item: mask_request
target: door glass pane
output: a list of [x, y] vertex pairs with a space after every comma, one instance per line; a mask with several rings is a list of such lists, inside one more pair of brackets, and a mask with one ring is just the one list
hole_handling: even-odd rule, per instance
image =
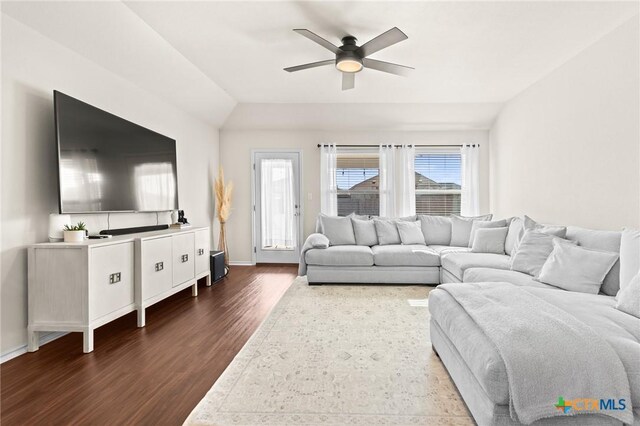
[[289, 159], [262, 159], [260, 165], [261, 175], [261, 246], [263, 250], [294, 250], [295, 246], [297, 227], [294, 188], [294, 181], [293, 162]]

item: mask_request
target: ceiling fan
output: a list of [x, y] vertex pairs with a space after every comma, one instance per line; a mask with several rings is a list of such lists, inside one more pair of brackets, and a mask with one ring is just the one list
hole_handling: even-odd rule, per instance
[[368, 68], [397, 75], [406, 75], [415, 68], [367, 58], [372, 54], [408, 38], [402, 31], [395, 27], [369, 41], [361, 46], [356, 45], [357, 39], [352, 36], [343, 36], [341, 46], [337, 46], [307, 29], [294, 29], [295, 32], [311, 40], [329, 50], [335, 54], [335, 59], [321, 61], [285, 68], [284, 71], [293, 72], [328, 65], [334, 64], [337, 69], [342, 72], [342, 91], [355, 88], [355, 74], [364, 68]]

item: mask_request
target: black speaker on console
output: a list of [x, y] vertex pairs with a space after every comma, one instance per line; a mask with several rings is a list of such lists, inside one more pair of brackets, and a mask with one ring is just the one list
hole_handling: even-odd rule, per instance
[[224, 252], [220, 251], [210, 251], [210, 269], [212, 281], [214, 283], [224, 278], [226, 274], [224, 262]]

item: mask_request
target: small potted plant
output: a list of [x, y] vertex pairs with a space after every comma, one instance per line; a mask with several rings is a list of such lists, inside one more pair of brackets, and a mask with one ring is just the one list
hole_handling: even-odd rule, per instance
[[84, 241], [86, 234], [86, 224], [83, 222], [79, 222], [75, 225], [64, 225], [64, 242], [80, 242]]

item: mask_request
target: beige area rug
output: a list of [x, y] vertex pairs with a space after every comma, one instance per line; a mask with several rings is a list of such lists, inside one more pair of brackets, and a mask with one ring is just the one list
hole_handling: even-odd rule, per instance
[[442, 364], [432, 351], [429, 339], [429, 312], [425, 302], [431, 288], [422, 286], [344, 286], [340, 285], [308, 286], [306, 278], [298, 277], [270, 314], [186, 420], [187, 425], [284, 425], [311, 424], [334, 425], [374, 425], [383, 424], [406, 425], [466, 425], [474, 423]]

